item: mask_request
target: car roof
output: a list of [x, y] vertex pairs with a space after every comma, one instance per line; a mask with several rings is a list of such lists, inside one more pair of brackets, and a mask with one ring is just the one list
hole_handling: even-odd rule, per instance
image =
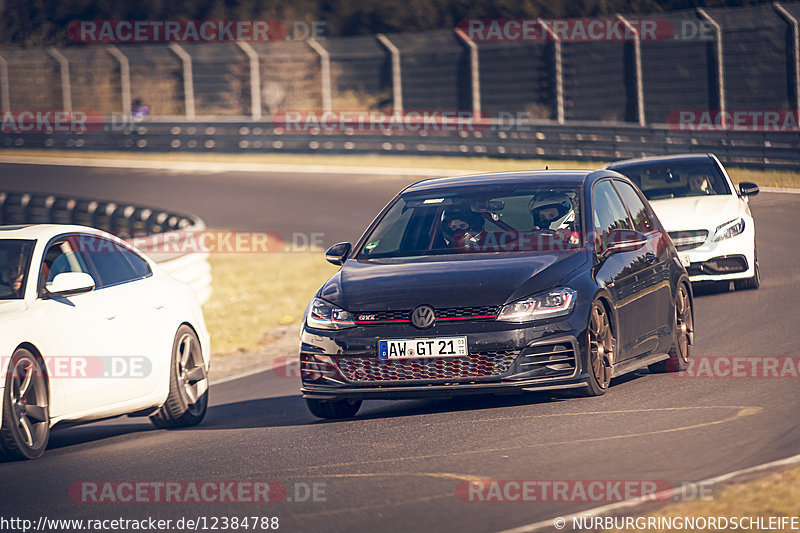
[[94, 228], [78, 225], [52, 224], [29, 224], [27, 225], [4, 225], [0, 226], [0, 239], [48, 240], [58, 235], [78, 232], [99, 235], [105, 235], [105, 232]]
[[642, 158], [622, 160], [607, 164], [604, 168], [609, 169], [613, 169], [624, 168], [630, 166], [637, 166], [643, 164], [664, 164], [676, 162], [686, 162], [684, 163], [701, 162], [711, 160], [711, 154], [706, 153], [704, 154], [678, 154], [662, 156], [655, 156]]
[[[422, 192], [449, 189], [469, 188], [479, 186], [505, 186], [551, 184], [556, 183], [571, 186], [581, 186], [597, 170], [541, 170], [539, 171], [523, 171], [488, 173], [463, 176], [436, 178], [427, 179], [416, 183], [404, 189], [403, 193]], [[608, 172], [597, 175], [609, 175]]]

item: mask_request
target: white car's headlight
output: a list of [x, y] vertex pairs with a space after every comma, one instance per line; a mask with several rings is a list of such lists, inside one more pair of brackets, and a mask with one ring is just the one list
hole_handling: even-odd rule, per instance
[[737, 218], [721, 225], [716, 228], [714, 236], [712, 239], [713, 242], [724, 240], [740, 234], [744, 231], [745, 226], [745, 222], [743, 218]]
[[353, 318], [351, 314], [327, 301], [319, 298], [314, 298], [310, 304], [306, 319], [309, 327], [319, 329], [336, 330], [355, 326]]
[[496, 320], [512, 322], [525, 322], [563, 316], [568, 314], [573, 310], [578, 293], [573, 289], [564, 287], [554, 289], [505, 305]]

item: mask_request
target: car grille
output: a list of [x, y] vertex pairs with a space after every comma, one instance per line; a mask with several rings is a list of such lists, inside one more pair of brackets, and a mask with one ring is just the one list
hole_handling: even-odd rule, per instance
[[382, 360], [375, 357], [338, 357], [334, 358], [343, 376], [351, 382], [370, 382], [428, 380], [465, 380], [504, 375], [515, 361], [518, 351], [502, 351], [478, 353], [463, 357], [423, 358], [395, 360]]
[[[489, 320], [497, 317], [501, 308], [500, 306], [475, 306], [473, 307], [462, 307], [439, 309], [435, 309], [436, 320]], [[410, 322], [410, 318], [412, 310], [362, 312], [356, 313], [356, 323], [360, 325], [380, 324], [390, 322], [398, 323], [401, 322]]]
[[679, 231], [669, 232], [669, 235], [678, 251], [690, 250], [701, 246], [706, 241], [709, 232], [706, 230], [688, 230], [684, 231]]

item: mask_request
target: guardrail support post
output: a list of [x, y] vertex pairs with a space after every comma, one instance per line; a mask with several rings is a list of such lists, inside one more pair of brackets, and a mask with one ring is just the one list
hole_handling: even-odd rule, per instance
[[773, 5], [776, 10], [792, 27], [792, 45], [791, 58], [794, 72], [792, 77], [794, 90], [794, 110], [800, 118], [800, 24], [797, 17], [793, 15], [779, 2], [775, 2]]
[[383, 34], [377, 34], [378, 41], [388, 50], [391, 55], [393, 95], [393, 111], [396, 113], [403, 113], [402, 87], [400, 53], [399, 49]]
[[50, 47], [48, 51], [52, 57], [56, 59], [59, 64], [62, 94], [62, 105], [64, 111], [72, 111], [71, 88], [70, 80], [69, 63], [67, 59], [59, 50], [54, 47]]
[[131, 116], [132, 108], [131, 83], [130, 78], [130, 67], [128, 59], [115, 45], [111, 44], [106, 48], [110, 55], [114, 57], [118, 61], [120, 68], [120, 82], [121, 88], [122, 110], [123, 115], [128, 117]]
[[538, 23], [543, 27], [554, 41], [554, 57], [555, 67], [556, 89], [556, 112], [557, 122], [562, 125], [565, 121], [565, 101], [564, 86], [563, 67], [562, 44], [559, 37], [547, 24], [543, 19], [538, 19]]
[[261, 89], [259, 62], [258, 54], [247, 41], [237, 41], [237, 44], [248, 57], [250, 66], [250, 84], [251, 106], [251, 114], [252, 120], [261, 120], [262, 116]]
[[643, 81], [642, 59], [641, 50], [641, 41], [639, 31], [626, 19], [621, 15], [617, 14], [617, 16], [634, 35], [634, 60], [635, 76], [637, 115], [639, 126], [645, 127], [646, 123], [644, 108]]
[[180, 45], [175, 42], [171, 42], [169, 48], [182, 60], [183, 73], [185, 108], [185, 115], [187, 119], [192, 120], [195, 118], [195, 102], [193, 86], [193, 76], [191, 56]]
[[308, 40], [309, 46], [319, 55], [321, 66], [321, 79], [322, 105], [323, 111], [332, 111], [332, 87], [330, 61], [330, 56], [328, 51], [318, 42], [313, 38]]
[[6, 111], [11, 111], [10, 102], [10, 91], [9, 87], [8, 64], [4, 57], [0, 54], [0, 108]]
[[720, 122], [723, 127], [727, 127], [726, 110], [726, 96], [724, 76], [724, 66], [723, 43], [723, 39], [721, 26], [702, 8], [697, 8], [697, 13], [714, 27], [716, 36], [716, 49], [717, 83], [718, 99], [720, 115]]
[[480, 71], [479, 70], [479, 53], [477, 45], [462, 29], [456, 27], [455, 31], [456, 35], [468, 46], [470, 55], [471, 89], [472, 107], [474, 118], [478, 118], [481, 113]]

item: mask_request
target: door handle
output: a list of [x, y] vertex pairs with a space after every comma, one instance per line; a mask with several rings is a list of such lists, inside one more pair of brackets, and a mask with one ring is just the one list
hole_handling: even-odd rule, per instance
[[652, 252], [648, 252], [644, 255], [645, 259], [648, 263], [652, 263], [656, 261], [656, 254]]
[[154, 305], [154, 309], [156, 310], [160, 310], [164, 308], [166, 304], [164, 303], [166, 302], [159, 302], [158, 304]]
[[114, 320], [117, 316], [115, 312], [107, 312], [104, 316], [105, 320], [111, 321], [109, 320]]

